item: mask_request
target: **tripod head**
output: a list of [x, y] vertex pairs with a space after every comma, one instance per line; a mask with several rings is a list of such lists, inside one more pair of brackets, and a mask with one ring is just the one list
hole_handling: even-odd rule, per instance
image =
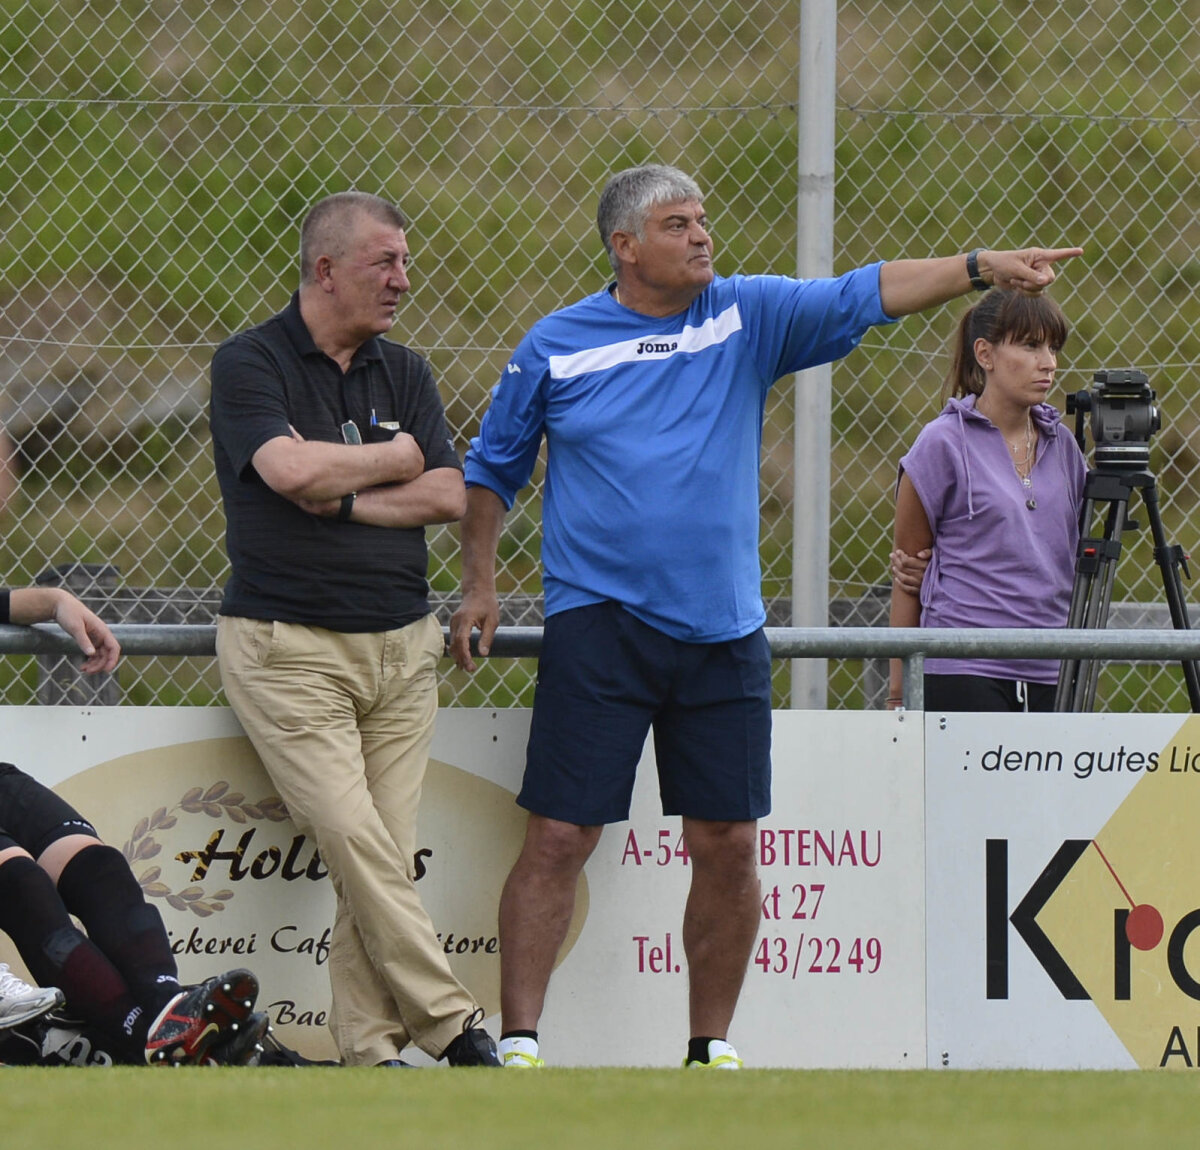
[[[1134, 488], [1141, 493], [1153, 535], [1155, 560], [1160, 570], [1174, 628], [1189, 629], [1191, 625], [1179, 571], [1187, 572], [1187, 556], [1179, 546], [1168, 544], [1159, 512], [1155, 479], [1149, 468], [1149, 440], [1162, 423], [1146, 374], [1132, 369], [1096, 371], [1093, 389], [1067, 395], [1066, 411], [1076, 415], [1075, 438], [1084, 451], [1084, 412], [1090, 412], [1095, 466], [1088, 471], [1080, 515], [1081, 537], [1078, 545], [1076, 571], [1067, 627], [1106, 626], [1123, 531], [1137, 527], [1127, 516], [1129, 498]], [[1062, 659], [1055, 702], [1056, 712], [1092, 709], [1100, 664], [1094, 659]], [[1200, 714], [1200, 660], [1184, 659], [1182, 666], [1192, 711]], [[1087, 535], [1096, 500], [1109, 502], [1102, 539]]]
[[1156, 394], [1150, 387], [1145, 373], [1131, 369], [1111, 369], [1094, 372], [1093, 389], [1069, 393], [1066, 398], [1066, 413], [1076, 415], [1075, 436], [1081, 451], [1085, 450], [1084, 437], [1084, 415], [1089, 412], [1094, 452], [1094, 462], [1096, 470], [1122, 472], [1149, 470], [1149, 439], [1161, 426], [1160, 412], [1155, 402]]

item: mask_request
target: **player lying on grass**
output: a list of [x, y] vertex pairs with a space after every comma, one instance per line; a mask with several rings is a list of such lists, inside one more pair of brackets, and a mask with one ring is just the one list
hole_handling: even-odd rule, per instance
[[[147, 901], [123, 854], [103, 842], [91, 823], [59, 796], [12, 764], [0, 763], [0, 928], [10, 936], [34, 980], [44, 988], [41, 997], [5, 969], [9, 981], [0, 986], [0, 1026], [0, 1060], [40, 1061], [46, 1030], [63, 1024], [50, 1013], [63, 993], [66, 1014], [112, 1062], [186, 1063], [247, 1060], [267, 1026], [267, 1015], [252, 1012], [259, 987], [253, 973], [239, 968], [192, 987], [183, 987], [160, 914]], [[56, 622], [74, 638], [84, 656], [82, 670], [92, 673], [112, 671], [121, 651], [108, 626], [71, 594], [60, 589], [31, 588], [0, 592], [0, 623]], [[22, 1050], [37, 1054], [22, 1059]]]

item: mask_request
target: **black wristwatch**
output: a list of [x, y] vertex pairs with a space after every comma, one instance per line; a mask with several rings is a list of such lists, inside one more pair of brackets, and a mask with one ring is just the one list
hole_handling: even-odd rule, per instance
[[991, 286], [980, 276], [978, 265], [978, 254], [985, 249], [977, 248], [970, 251], [966, 257], [966, 268], [972, 289], [979, 291], [986, 291]]

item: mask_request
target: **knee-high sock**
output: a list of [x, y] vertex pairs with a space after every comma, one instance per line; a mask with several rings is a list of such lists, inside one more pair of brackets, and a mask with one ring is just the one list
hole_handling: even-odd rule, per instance
[[128, 983], [138, 1001], [154, 1014], [180, 990], [177, 967], [159, 911], [149, 904], [122, 853], [105, 843], [84, 847], [66, 865], [58, 878], [58, 892], [68, 911], [82, 922], [90, 939], [104, 952]]
[[72, 922], [51, 878], [30, 858], [17, 857], [0, 864], [0, 928], [10, 935], [33, 978], [43, 986], [57, 986], [66, 994], [68, 1009], [111, 1035], [129, 1049], [144, 1049], [147, 1030], [151, 1020], [145, 1008], [137, 1003], [125, 979], [104, 954]]

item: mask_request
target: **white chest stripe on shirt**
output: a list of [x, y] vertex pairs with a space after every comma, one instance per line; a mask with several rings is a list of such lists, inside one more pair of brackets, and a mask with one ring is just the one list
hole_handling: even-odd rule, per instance
[[646, 336], [588, 349], [566, 355], [549, 356], [550, 376], [555, 379], [564, 379], [587, 373], [605, 370], [625, 364], [666, 359], [678, 353], [694, 353], [722, 343], [743, 328], [737, 303], [697, 327], [685, 326], [680, 333]]

